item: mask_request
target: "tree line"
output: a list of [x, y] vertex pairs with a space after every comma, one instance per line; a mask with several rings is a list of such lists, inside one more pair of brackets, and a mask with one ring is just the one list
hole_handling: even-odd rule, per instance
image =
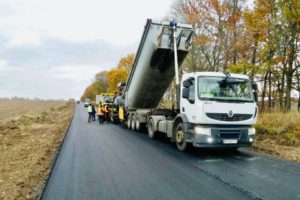
[[[178, 0], [173, 3], [168, 16], [169, 19], [176, 18], [192, 25], [194, 29], [193, 43], [192, 48], [184, 64], [185, 71], [226, 71], [245, 74], [249, 75], [252, 80], [259, 83], [261, 100], [260, 105], [260, 111], [271, 111], [277, 109], [287, 111], [291, 110], [291, 101], [297, 101], [290, 96], [300, 91], [300, 60], [299, 56], [300, 10], [300, 0], [256, 0], [252, 1], [246, 0]], [[300, 108], [300, 97], [298, 97], [298, 111]]]
[[117, 84], [123, 81], [126, 81], [128, 76], [135, 57], [135, 54], [128, 54], [128, 55], [120, 59], [118, 65], [114, 68], [108, 71], [102, 71], [96, 74], [93, 81], [85, 90], [81, 98], [81, 101], [83, 101], [87, 98], [88, 98], [93, 101], [95, 100], [96, 94], [98, 94], [106, 92], [114, 92], [118, 91]]

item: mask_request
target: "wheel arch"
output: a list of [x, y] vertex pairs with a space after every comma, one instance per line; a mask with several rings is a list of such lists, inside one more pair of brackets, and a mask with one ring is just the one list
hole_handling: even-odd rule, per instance
[[185, 123], [189, 122], [188, 121], [187, 116], [184, 114], [179, 114], [179, 116], [178, 114], [174, 120], [173, 126], [172, 129], [172, 136], [171, 140], [174, 141], [175, 141], [175, 137], [177, 125], [181, 122], [183, 125], [183, 130], [185, 130]]
[[147, 125], [151, 119], [153, 120], [154, 124], [155, 131], [158, 131], [159, 130], [158, 125], [159, 127], [159, 122], [162, 120], [166, 120], [166, 117], [162, 115], [153, 115], [149, 116], [147, 120]]

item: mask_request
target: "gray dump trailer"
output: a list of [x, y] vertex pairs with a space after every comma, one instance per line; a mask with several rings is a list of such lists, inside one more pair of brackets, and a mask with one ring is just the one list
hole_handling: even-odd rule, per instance
[[[138, 131], [143, 126], [147, 127], [149, 137], [154, 139], [158, 132], [164, 133], [175, 142], [179, 150], [185, 150], [191, 144], [196, 147], [220, 147], [237, 148], [241, 146], [250, 146], [254, 140], [255, 130], [252, 126], [256, 122], [257, 114], [257, 108], [251, 83], [248, 77], [243, 75], [225, 73], [209, 72], [197, 72], [184, 74], [180, 79], [178, 72], [191, 47], [193, 29], [191, 25], [181, 23], [162, 21], [163, 22], [155, 21], [148, 19], [138, 49], [135, 60], [124, 90], [125, 103], [121, 103], [126, 113], [121, 117], [126, 123], [127, 127]], [[177, 89], [177, 108], [172, 110], [156, 110], [159, 103], [175, 76]], [[234, 92], [230, 92], [231, 88], [236, 88]]]
[[[162, 97], [169, 86], [175, 75], [174, 61], [173, 40], [172, 34], [174, 30], [170, 25], [170, 22], [159, 22], [148, 19], [145, 28], [130, 75], [129, 76], [125, 90], [126, 94], [126, 105], [129, 110], [142, 109], [152, 109], [157, 107]], [[175, 31], [177, 41], [178, 62], [180, 66], [190, 49], [192, 32], [192, 26], [185, 24], [177, 24]]]

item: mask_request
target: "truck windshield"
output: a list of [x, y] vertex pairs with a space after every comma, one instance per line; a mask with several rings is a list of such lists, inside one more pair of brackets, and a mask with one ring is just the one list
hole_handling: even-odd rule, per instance
[[199, 76], [198, 79], [198, 93], [199, 99], [204, 100], [227, 101], [249, 102], [253, 102], [254, 100], [252, 89], [251, 85], [249, 80], [245, 79], [226, 77], [215, 77]]
[[113, 96], [103, 96], [104, 103], [113, 102]]

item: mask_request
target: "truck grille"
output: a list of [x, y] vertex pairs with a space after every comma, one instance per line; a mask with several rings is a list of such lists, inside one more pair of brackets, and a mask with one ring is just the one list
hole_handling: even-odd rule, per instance
[[240, 130], [232, 129], [220, 129], [219, 132], [220, 139], [238, 139], [240, 135]]
[[212, 119], [222, 121], [242, 121], [250, 119], [252, 116], [252, 114], [235, 114], [231, 117], [229, 117], [227, 113], [206, 113], [206, 116]]

